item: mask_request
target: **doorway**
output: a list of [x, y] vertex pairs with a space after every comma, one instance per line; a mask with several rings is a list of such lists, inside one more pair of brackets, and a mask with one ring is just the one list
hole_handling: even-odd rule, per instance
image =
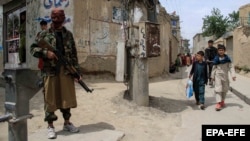
[[5, 65], [8, 65], [12, 67], [16, 67], [21, 63], [27, 62], [26, 61], [26, 52], [25, 48], [26, 44], [26, 7], [21, 7], [16, 9], [5, 13], [6, 26], [5, 24], [6, 29], [4, 33], [5, 38], [5, 57], [6, 55], [5, 61]]

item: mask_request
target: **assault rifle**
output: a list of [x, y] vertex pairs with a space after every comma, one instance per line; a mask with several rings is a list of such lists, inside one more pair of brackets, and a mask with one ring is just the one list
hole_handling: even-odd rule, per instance
[[95, 89], [90, 89], [81, 79], [80, 81], [81, 76], [80, 75], [71, 63], [66, 59], [64, 57], [61, 53], [62, 52], [59, 52], [55, 49], [43, 39], [41, 39], [40, 41], [39, 39], [38, 46], [42, 48], [46, 48], [51, 51], [55, 53], [55, 54], [58, 58], [58, 62], [59, 61], [63, 64], [73, 77], [77, 79], [79, 84], [84, 88], [86, 92], [88, 92], [93, 93], [91, 92]]

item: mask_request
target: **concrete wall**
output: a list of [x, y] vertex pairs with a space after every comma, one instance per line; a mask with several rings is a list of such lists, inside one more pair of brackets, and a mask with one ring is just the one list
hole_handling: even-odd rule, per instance
[[[233, 52], [233, 62], [235, 66], [242, 67], [246, 66], [246, 67], [250, 68], [250, 55], [249, 57], [250, 51], [250, 47], [249, 49], [250, 43], [250, 35], [249, 37], [250, 28], [244, 25], [248, 25], [249, 24], [245, 24], [241, 23], [242, 26], [235, 29], [233, 33], [233, 47], [234, 45]], [[243, 6], [239, 8], [239, 14], [240, 18], [245, 18], [250, 17], [250, 2], [249, 4], [243, 5]], [[247, 19], [246, 21], [243, 22], [247, 22]], [[248, 34], [246, 34], [247, 32]]]
[[226, 52], [231, 58], [233, 61], [233, 48], [234, 50], [233, 45], [234, 47], [233, 42], [233, 36], [228, 37], [226, 40], [225, 38], [226, 42], [225, 40], [226, 44], [225, 42], [226, 48]]
[[193, 38], [193, 52], [194, 54], [198, 52], [199, 49], [200, 51], [199, 41], [200, 43], [200, 37], [201, 39], [200, 34], [196, 34]]
[[[162, 65], [166, 65], [165, 68], [166, 71], [170, 70], [169, 69], [170, 61], [174, 63], [177, 55], [180, 51], [181, 43], [180, 38], [181, 38], [180, 34], [180, 30], [178, 30], [180, 26], [179, 20], [178, 18], [176, 29], [177, 27], [177, 36], [173, 35], [172, 32], [171, 18], [173, 18], [173, 15], [168, 15], [170, 14], [166, 13], [165, 8], [161, 7], [161, 9], [158, 15], [158, 20], [159, 18], [160, 24], [161, 24], [165, 26], [165, 30], [161, 32], [164, 32], [164, 34], [160, 36], [164, 36], [163, 37], [161, 40], [165, 41], [161, 44], [162, 48], [165, 48], [166, 53], [164, 58], [165, 64]], [[170, 51], [170, 46], [171, 46], [171, 50]], [[171, 45], [170, 44], [171, 42]]]
[[[121, 21], [114, 19], [113, 14], [115, 12], [119, 12], [119, 8], [121, 8], [120, 0], [115, 0], [109, 1], [103, 0], [99, 0], [97, 5], [93, 0], [75, 0], [74, 3], [75, 12], [74, 13], [74, 32], [80, 63], [85, 73], [110, 73], [115, 75], [117, 67], [116, 64], [117, 52], [117, 48], [118, 42], [124, 42], [125, 35], [123, 26]], [[168, 46], [170, 30], [170, 25], [169, 21], [164, 21], [159, 18], [160, 27], [161, 31], [161, 57], [149, 58], [149, 76], [151, 77], [160, 75], [168, 69]], [[129, 12], [134, 12], [134, 19], [133, 21], [135, 24], [142, 21], [147, 21], [147, 10], [143, 3], [136, 2], [134, 9]], [[156, 68], [154, 64], [160, 64]], [[158, 14], [160, 11], [158, 9]]]
[[173, 20], [177, 21], [176, 26], [172, 23], [170, 24], [174, 26], [172, 26], [172, 31], [170, 32], [173, 32], [173, 30], [176, 31], [177, 35], [176, 33], [176, 37], [178, 42], [178, 47], [177, 45], [178, 49], [177, 52], [183, 52], [182, 48], [182, 44], [181, 39], [182, 41], [180, 26], [180, 18], [177, 14], [176, 16], [176, 12], [174, 12], [170, 14], [171, 21], [172, 20]]
[[179, 43], [178, 39], [173, 36], [172, 37], [172, 41], [171, 39], [172, 43], [172, 61], [174, 64], [176, 57], [177, 59], [177, 54], [179, 54]]
[[225, 45], [226, 47], [226, 43], [223, 37], [220, 37], [220, 38], [214, 41], [214, 47], [217, 47], [219, 43], [220, 44]]
[[0, 4], [0, 72], [4, 71], [3, 70], [3, 35], [2, 37], [3, 33], [2, 35], [3, 31], [3, 8]]
[[247, 26], [245, 25], [249, 26], [250, 24], [250, 3], [245, 5], [244, 5], [239, 8], [240, 25], [242, 26]]
[[169, 67], [169, 34], [168, 30], [170, 30], [169, 25], [166, 23], [161, 23], [161, 22], [159, 19], [160, 25], [160, 37], [161, 55], [158, 57], [153, 57], [148, 59], [149, 63], [149, 77], [159, 76], [167, 72]]
[[110, 74], [115, 74], [116, 69], [116, 65], [117, 41], [123, 41], [124, 37], [124, 33], [122, 28], [122, 24], [117, 21], [113, 21], [113, 11], [114, 13], [113, 7], [122, 8], [119, 0], [114, 1], [99, 0], [98, 4], [92, 0], [74, 0], [74, 5], [75, 9], [74, 12], [74, 34], [77, 47], [78, 51], [78, 55], [80, 63], [86, 73], [105, 72], [112, 73]]
[[208, 45], [208, 41], [211, 39], [213, 39], [212, 35], [211, 37], [203, 37], [201, 33], [199, 33], [197, 34], [193, 37], [193, 52], [194, 54], [201, 50], [202, 50], [203, 52]]
[[158, 15], [157, 18], [158, 22], [160, 25], [160, 38], [161, 54], [159, 57], [151, 58], [149, 58], [149, 77], [159, 76], [168, 72], [169, 68], [169, 57], [171, 52], [169, 52], [169, 46], [170, 46], [169, 42], [171, 39], [172, 45], [172, 59], [175, 59], [175, 55], [178, 51], [178, 40], [174, 37], [173, 36], [171, 31], [170, 16], [171, 15], [167, 14], [165, 10], [161, 7], [158, 13], [156, 14]]
[[245, 66], [250, 67], [250, 55], [249, 57], [250, 51], [250, 36], [248, 37], [244, 35], [243, 30], [245, 28], [237, 28], [234, 30], [233, 39], [234, 37], [233, 42], [234, 49], [233, 52], [233, 61], [236, 66], [243, 67]]
[[187, 39], [182, 39], [181, 42], [181, 47], [183, 48], [183, 52], [180, 52], [184, 54], [185, 54], [189, 52], [190, 52], [189, 47], [189, 40]]

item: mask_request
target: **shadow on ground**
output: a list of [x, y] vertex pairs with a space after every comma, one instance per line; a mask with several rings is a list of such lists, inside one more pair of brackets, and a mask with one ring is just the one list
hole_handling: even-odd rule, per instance
[[[115, 127], [114, 126], [104, 122], [100, 122], [95, 124], [82, 125], [79, 127], [78, 127], [80, 131], [79, 132], [78, 134], [83, 134], [87, 133], [96, 132], [104, 130], [115, 130]], [[57, 132], [57, 135], [62, 135], [64, 136], [75, 135], [71, 133], [66, 131], [61, 130]]]
[[181, 100], [171, 99], [163, 97], [158, 97], [150, 96], [149, 99], [149, 107], [151, 107], [162, 111], [168, 113], [176, 113], [181, 112], [187, 109], [189, 106], [186, 102], [186, 100]]
[[[191, 105], [187, 103], [187, 100], [180, 100], [172, 99], [164, 97], [161, 97], [149, 96], [149, 104], [148, 108], [149, 107], [168, 113], [176, 113], [181, 112], [187, 109], [187, 108]], [[126, 90], [123, 95], [123, 99], [128, 101], [131, 102], [132, 102], [132, 99], [130, 95], [129, 94], [128, 90]]]
[[[214, 106], [216, 103], [216, 101], [214, 97], [206, 97], [205, 100], [205, 106], [206, 108], [212, 106]], [[197, 105], [196, 104], [195, 100], [190, 100], [187, 105], [189, 106], [194, 110], [200, 110], [199, 106]]]

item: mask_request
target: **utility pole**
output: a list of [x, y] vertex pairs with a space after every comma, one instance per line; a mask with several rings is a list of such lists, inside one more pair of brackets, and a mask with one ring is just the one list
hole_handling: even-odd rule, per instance
[[130, 87], [129, 92], [132, 97], [132, 99], [137, 105], [142, 106], [148, 106], [149, 104], [149, 89], [148, 70], [148, 59], [146, 58], [132, 58], [130, 59], [131, 63], [131, 72], [129, 85]]
[[[128, 70], [127, 70], [129, 74], [129, 95], [133, 102], [140, 106], [148, 106], [149, 104], [149, 89], [148, 58], [150, 57], [154, 57], [159, 56], [160, 52], [159, 39], [160, 37], [158, 25], [155, 24], [156, 20], [156, 17], [154, 17], [155, 13], [147, 13], [148, 20], [152, 19], [153, 24], [147, 21], [141, 21], [138, 23], [134, 23], [135, 5], [136, 1], [133, 1], [130, 6], [129, 5], [128, 11], [132, 11], [134, 12], [129, 12], [130, 14], [128, 21], [129, 25], [129, 38], [127, 44], [130, 50], [127, 52], [131, 54], [126, 56], [131, 56], [127, 59], [129, 65]], [[150, 9], [152, 7], [156, 8], [156, 4], [154, 5], [150, 5]], [[147, 9], [149, 6], [146, 6]]]

